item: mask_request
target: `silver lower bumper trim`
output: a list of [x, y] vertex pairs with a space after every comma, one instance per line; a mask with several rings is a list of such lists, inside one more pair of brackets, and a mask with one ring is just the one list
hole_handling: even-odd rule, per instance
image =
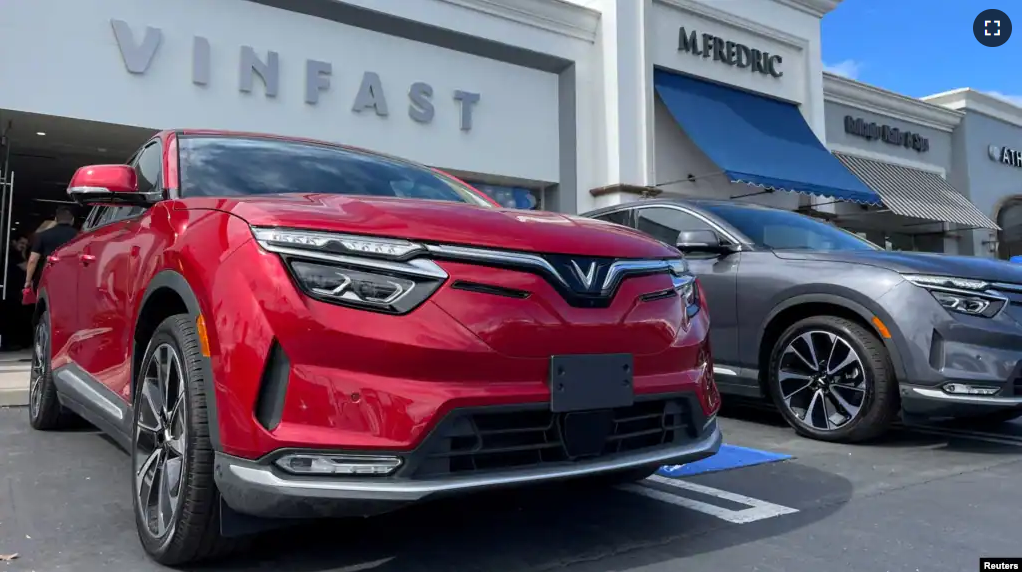
[[481, 476], [463, 477], [440, 480], [387, 480], [371, 477], [360, 479], [339, 479], [327, 477], [297, 477], [287, 476], [266, 464], [218, 454], [215, 471], [217, 483], [229, 504], [244, 504], [245, 497], [267, 495], [279, 498], [414, 502], [436, 494], [460, 492], [570, 478], [660, 463], [682, 464], [710, 456], [718, 451], [722, 442], [722, 435], [717, 421], [712, 419], [699, 440], [675, 447], [620, 456], [604, 461], [598, 460], [575, 466], [547, 467], [502, 472]]
[[938, 388], [912, 387], [911, 390], [916, 394], [920, 396], [932, 399], [936, 399], [950, 403], [954, 403], [1008, 407], [1022, 406], [1022, 397], [1006, 397], [971, 395], [958, 395], [950, 394]]

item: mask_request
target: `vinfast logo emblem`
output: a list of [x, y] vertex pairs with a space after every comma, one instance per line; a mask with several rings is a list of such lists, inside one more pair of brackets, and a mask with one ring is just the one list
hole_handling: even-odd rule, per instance
[[586, 289], [584, 290], [591, 290], [597, 271], [597, 262], [590, 262], [586, 271], [584, 272], [576, 260], [571, 260], [570, 265], [576, 276]]

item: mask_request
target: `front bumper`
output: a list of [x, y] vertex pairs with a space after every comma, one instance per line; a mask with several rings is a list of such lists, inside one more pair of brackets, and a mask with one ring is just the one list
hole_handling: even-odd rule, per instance
[[[1008, 294], [1012, 301], [994, 318], [975, 317], [951, 313], [938, 304], [929, 292], [905, 281], [880, 299], [881, 303], [893, 318], [897, 332], [893, 341], [903, 371], [899, 371], [902, 407], [906, 414], [924, 417], [974, 417], [989, 412], [1007, 409], [1022, 409], [1022, 295]], [[978, 388], [986, 393], [961, 392], [963, 387]]]
[[217, 454], [214, 473], [217, 485], [225, 502], [236, 511], [255, 516], [275, 518], [304, 518], [370, 516], [396, 510], [406, 505], [443, 496], [569, 479], [643, 466], [690, 463], [713, 455], [721, 448], [722, 436], [716, 418], [711, 418], [703, 424], [696, 437], [674, 444], [576, 462], [547, 463], [516, 469], [489, 471], [474, 475], [434, 477], [415, 479], [396, 477], [335, 478], [331, 477], [301, 477], [288, 474], [272, 465], [272, 456], [258, 461], [246, 460], [221, 453]]
[[1010, 396], [1000, 395], [990, 396], [968, 395], [956, 395], [950, 394], [940, 388], [914, 386], [910, 384], [901, 384], [902, 399], [906, 412], [928, 417], [981, 417], [984, 413], [1009, 409], [1017, 409], [1022, 410], [1022, 396]]

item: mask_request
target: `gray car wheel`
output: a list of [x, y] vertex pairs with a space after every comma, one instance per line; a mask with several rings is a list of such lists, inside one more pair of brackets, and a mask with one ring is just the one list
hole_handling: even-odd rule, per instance
[[835, 316], [816, 316], [799, 321], [790, 327], [777, 339], [772, 351], [768, 372], [769, 389], [776, 404], [790, 425], [800, 434], [817, 439], [838, 442], [854, 442], [872, 439], [884, 433], [898, 413], [898, 389], [886, 348], [878, 337], [855, 322]]
[[209, 438], [209, 425], [199, 340], [194, 322], [187, 316], [171, 316], [157, 327], [150, 341], [135, 383], [134, 422], [132, 441], [132, 492], [138, 535], [145, 550], [156, 561], [167, 566], [175, 566], [221, 556], [236, 547], [237, 543], [220, 535], [220, 500], [213, 476], [213, 450]]
[[44, 311], [35, 325], [29, 385], [29, 417], [31, 426], [38, 430], [58, 430], [73, 426], [78, 419], [74, 414], [61, 405], [53, 379], [51, 364], [51, 330], [49, 312]]

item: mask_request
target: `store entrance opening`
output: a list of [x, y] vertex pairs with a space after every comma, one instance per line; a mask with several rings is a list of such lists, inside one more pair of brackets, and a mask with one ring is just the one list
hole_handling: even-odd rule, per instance
[[857, 213], [849, 207], [848, 212], [839, 216], [835, 222], [841, 227], [859, 234], [868, 240], [888, 250], [957, 254], [957, 251], [948, 252], [948, 247], [954, 243], [948, 240], [953, 224], [895, 214], [887, 210], [863, 210]]
[[73, 210], [78, 228], [88, 212], [68, 199], [66, 192], [70, 178], [79, 167], [92, 164], [124, 163], [156, 130], [0, 109], [0, 259], [6, 268], [0, 287], [0, 362], [11, 356], [10, 352], [26, 351], [31, 343], [31, 308], [21, 303], [29, 245], [37, 232], [51, 225], [57, 207], [65, 206]]

